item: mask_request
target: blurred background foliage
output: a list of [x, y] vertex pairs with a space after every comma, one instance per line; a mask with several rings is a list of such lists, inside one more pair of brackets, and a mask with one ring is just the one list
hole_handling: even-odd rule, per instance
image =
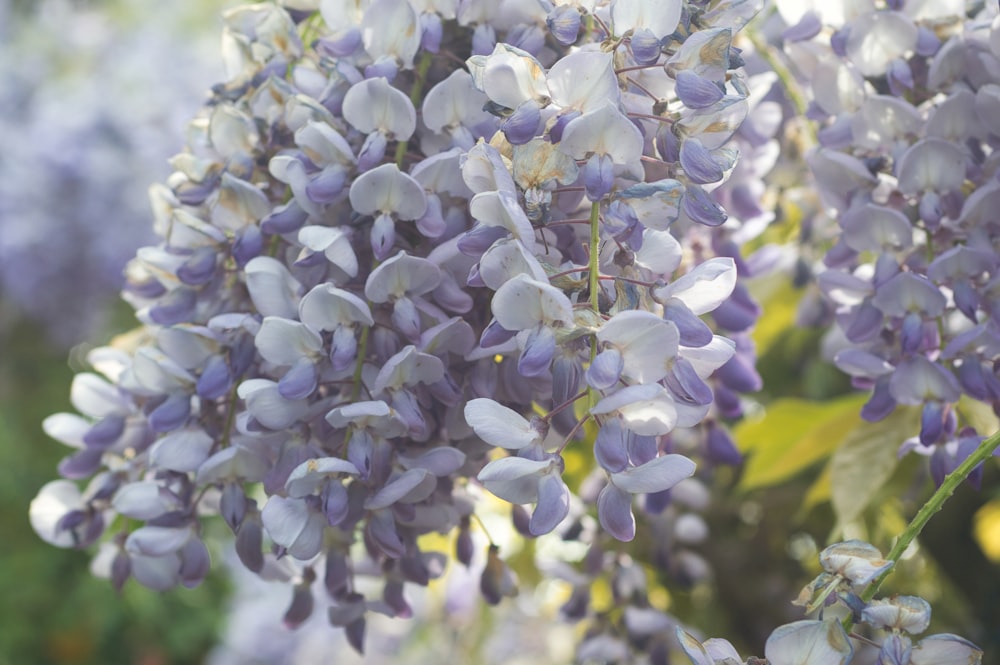
[[[217, 72], [218, 11], [234, 2], [195, 0], [155, 4], [130, 0], [40, 2], [0, 0], [0, 138], [0, 175], [8, 187], [0, 211], [0, 325], [0, 525], [5, 544], [0, 549], [0, 664], [203, 663], [226, 629], [232, 585], [219, 568], [201, 588], [158, 594], [129, 584], [120, 596], [88, 572], [88, 555], [47, 546], [29, 529], [27, 505], [42, 485], [53, 477], [63, 450], [41, 432], [42, 419], [67, 409], [72, 372], [82, 369], [83, 341], [100, 342], [134, 325], [130, 312], [115, 302], [116, 274], [149, 232], [144, 188], [167, 174], [166, 159], [183, 144], [183, 121], [194, 113]], [[713, 480], [713, 504], [705, 516], [712, 534], [698, 549], [714, 568], [714, 579], [681, 588], [651, 568], [649, 601], [714, 635], [730, 638], [743, 653], [762, 653], [763, 640], [775, 626], [802, 616], [789, 602], [817, 571], [816, 554], [833, 538], [864, 537], [885, 550], [933, 489], [923, 461], [911, 456], [897, 460], [896, 447], [919, 417], [902, 409], [884, 423], [866, 424], [856, 414], [865, 397], [851, 393], [849, 381], [822, 357], [823, 331], [798, 326], [796, 316], [801, 300], [816, 296], [792, 274], [776, 274], [754, 285], [765, 312], [754, 334], [765, 386], [755, 413], [733, 429], [747, 462], [740, 471], [721, 469]], [[1000, 473], [994, 463], [986, 469], [981, 493], [964, 485], [932, 521], [920, 543], [889, 580], [888, 589], [923, 596], [935, 607], [931, 632], [961, 633], [987, 650], [986, 662], [1000, 662]], [[444, 653], [458, 662], [476, 662], [489, 637], [534, 630], [533, 624], [511, 613], [491, 614], [475, 599], [476, 610], [458, 621], [443, 610], [408, 624], [410, 646], [384, 662], [430, 662]], [[792, 206], [768, 232], [767, 239], [794, 243], [802, 234]], [[535, 543], [527, 543], [510, 561], [526, 586], [541, 581], [534, 572]], [[608, 592], [598, 581], [591, 594], [608, 621], [617, 620]], [[106, 55], [114, 43], [150, 50], [131, 59]], [[621, 552], [651, 552], [656, 545], [647, 533]], [[991, 432], [1000, 426], [994, 415], [967, 408]], [[546, 662], [561, 662], [569, 656], [566, 650], [543, 653]], [[75, 151], [100, 145], [100, 163]], [[276, 620], [284, 610], [282, 597], [265, 608]], [[558, 628], [560, 640], [579, 628]], [[584, 465], [569, 454], [567, 468]], [[547, 603], [553, 615], [560, 603]]]

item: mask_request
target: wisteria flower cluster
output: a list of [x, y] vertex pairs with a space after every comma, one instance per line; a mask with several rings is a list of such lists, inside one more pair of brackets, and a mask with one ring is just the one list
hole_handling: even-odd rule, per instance
[[[528, 536], [541, 536], [593, 507], [603, 531], [624, 542], [636, 537], [635, 496], [668, 500], [667, 491], [696, 471], [686, 452], [716, 462], [738, 457], [718, 418], [740, 412], [739, 392], [760, 388], [750, 343], [717, 332], [746, 333], [758, 311], [741, 283], [736, 244], [714, 192], [737, 163], [732, 138], [751, 109], [734, 34], [758, 9], [755, 2], [520, 2], [516, 0], [301, 0], [239, 7], [225, 14], [224, 54], [228, 77], [190, 128], [188, 149], [171, 160], [175, 173], [151, 191], [158, 245], [142, 248], [128, 267], [125, 294], [143, 327], [88, 356], [95, 371], [76, 375], [70, 395], [78, 414], [57, 414], [44, 422], [47, 433], [75, 449], [31, 506], [32, 526], [53, 545], [85, 547], [102, 540], [95, 567], [120, 587], [131, 577], [154, 590], [200, 583], [210, 568], [202, 522], [221, 514], [246, 568], [292, 587], [285, 623], [295, 627], [311, 614], [318, 591], [333, 599], [327, 615], [361, 651], [367, 611], [407, 617], [406, 584], [424, 585], [441, 574], [447, 557], [422, 545], [424, 534], [458, 532], [455, 559], [469, 565], [480, 488], [514, 505], [515, 521]], [[513, 576], [491, 545], [479, 586], [493, 603], [513, 592]], [[591, 493], [566, 484], [565, 451], [592, 445]], [[361, 577], [382, 581], [377, 594], [364, 594]], [[586, 427], [595, 432], [591, 445], [577, 435]], [[716, 330], [700, 317], [713, 312]]]
[[[0, 10], [0, 74], [5, 82], [0, 91], [0, 139], [5, 147], [0, 163], [0, 290], [6, 306], [42, 325], [49, 339], [64, 347], [79, 343], [106, 324], [106, 307], [123, 284], [122, 269], [140, 246], [154, 241], [145, 193], [149, 183], [170, 173], [166, 160], [182, 143], [184, 126], [205, 97], [205, 88], [223, 73], [216, 54], [214, 29], [191, 29], [216, 12], [218, 4], [204, 3], [198, 8], [152, 7], [131, 0], [84, 7], [48, 0]], [[169, 69], [156, 65], [168, 58], [174, 63]]]
[[[762, 662], [777, 665], [804, 663], [811, 665], [847, 665], [855, 660], [896, 665], [928, 665], [944, 663], [980, 663], [983, 651], [966, 640], [953, 634], [938, 634], [927, 636], [915, 644], [910, 636], [925, 632], [930, 624], [931, 608], [927, 601], [915, 596], [895, 596], [865, 601], [860, 594], [893, 566], [893, 561], [884, 559], [878, 549], [866, 542], [851, 540], [830, 545], [820, 553], [821, 573], [803, 589], [796, 603], [805, 607], [808, 614], [816, 613], [818, 618], [793, 622], [775, 629], [765, 644], [765, 659], [749, 658], [748, 665]], [[732, 645], [725, 639], [712, 638], [702, 643], [682, 629], [677, 629], [677, 636], [682, 648], [694, 665], [732, 665], [744, 662]], [[864, 626], [880, 643], [868, 636], [849, 631], [856, 623]]]
[[836, 213], [840, 237], [824, 258], [828, 269], [819, 276], [820, 287], [836, 308], [836, 318], [843, 340], [834, 362], [853, 377], [856, 387], [872, 390], [862, 417], [877, 422], [900, 405], [919, 406], [922, 414], [919, 437], [904, 446], [931, 456], [931, 471], [938, 485], [990, 432], [978, 432], [958, 412], [960, 398], [982, 401], [998, 411], [1000, 391], [996, 370], [1000, 355], [997, 247], [994, 212], [1000, 185], [996, 179], [997, 114], [1000, 21], [993, 6], [966, 17], [964, 3], [887, 3], [883, 8], [860, 8], [841, 25], [825, 26], [820, 15], [806, 12], [785, 34], [787, 51], [808, 71], [814, 99], [809, 114], [823, 122], [819, 135], [820, 148], [809, 160], [824, 202]]

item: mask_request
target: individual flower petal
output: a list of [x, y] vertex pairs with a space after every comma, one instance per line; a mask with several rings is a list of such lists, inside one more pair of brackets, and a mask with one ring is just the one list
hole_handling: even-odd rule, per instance
[[639, 435], [656, 436], [669, 433], [674, 427], [677, 421], [677, 410], [673, 400], [665, 388], [657, 384], [645, 384], [626, 387], [599, 401], [590, 411], [595, 415], [602, 415], [616, 413], [622, 418], [624, 426]]
[[699, 315], [711, 311], [731, 295], [736, 284], [737, 273], [735, 262], [727, 257], [719, 257], [703, 262], [686, 274], [666, 286], [656, 290], [655, 295], [661, 300], [676, 298], [685, 304], [693, 314]]
[[895, 596], [885, 600], [873, 600], [862, 612], [862, 620], [878, 628], [892, 630], [903, 630], [914, 635], [924, 632], [929, 626], [931, 614], [931, 605], [921, 598], [913, 596]]
[[247, 287], [252, 301], [258, 312], [265, 316], [274, 316], [295, 320], [298, 297], [302, 289], [301, 284], [293, 277], [282, 263], [270, 257], [260, 256], [249, 261], [245, 268]]
[[112, 508], [119, 513], [127, 517], [140, 520], [149, 520], [154, 519], [168, 512], [180, 509], [182, 505], [180, 500], [177, 496], [155, 481], [140, 481], [123, 485], [115, 494], [112, 500]]
[[612, 474], [612, 482], [621, 489], [634, 494], [639, 493], [650, 493], [664, 491], [671, 488], [682, 480], [693, 475], [695, 468], [695, 463], [683, 455], [675, 454], [668, 454], [653, 459], [639, 466], [627, 468], [621, 471]]
[[295, 498], [300, 498], [316, 492], [326, 479], [337, 474], [359, 475], [358, 469], [351, 463], [340, 458], [324, 457], [322, 458], [310, 459], [296, 467], [289, 475], [285, 485], [290, 497]]
[[[416, 114], [413, 105], [404, 93], [390, 85], [386, 79], [379, 77], [364, 80], [351, 86], [343, 100], [342, 112], [345, 119], [359, 131], [365, 134], [380, 131], [397, 140], [404, 141], [411, 137], [416, 127]], [[396, 2], [401, 0], [382, 0], [390, 2]]]
[[261, 512], [263, 526], [274, 543], [286, 549], [291, 556], [301, 560], [309, 560], [321, 551], [323, 533], [326, 526], [326, 518], [322, 513], [311, 510], [304, 500], [271, 495]]
[[561, 107], [574, 109], [584, 113], [598, 108], [606, 102], [617, 104], [620, 100], [620, 91], [614, 70], [612, 54], [607, 52], [578, 50], [560, 59], [548, 71], [546, 79], [553, 103]]
[[317, 357], [323, 348], [323, 344], [321, 336], [308, 326], [300, 322], [271, 316], [264, 318], [255, 338], [255, 346], [264, 359], [277, 365], [288, 366], [293, 365], [301, 359]]
[[860, 540], [850, 540], [829, 546], [820, 553], [820, 563], [826, 572], [839, 575], [855, 586], [865, 585], [891, 567], [893, 562], [883, 559], [881, 552], [873, 546]]
[[398, 219], [409, 220], [417, 220], [426, 213], [427, 201], [423, 187], [411, 176], [400, 171], [396, 165], [391, 163], [379, 166], [362, 174], [352, 183], [349, 194], [351, 204], [355, 211], [365, 214], [374, 214], [378, 212], [395, 215]]
[[483, 468], [476, 478], [494, 495], [511, 503], [518, 504], [534, 503], [538, 500], [539, 482], [542, 476], [551, 466], [552, 462], [548, 460], [531, 460], [520, 457], [507, 457], [491, 461]]
[[673, 33], [676, 29], [681, 16], [682, 4], [681, 0], [664, 0], [654, 3], [650, 3], [643, 0], [615, 0], [611, 7], [612, 24], [616, 35], [621, 36], [630, 30], [643, 29], [648, 29], [659, 39], [663, 39]]
[[601, 491], [597, 500], [599, 522], [604, 530], [620, 541], [628, 542], [635, 538], [635, 520], [632, 510], [632, 495], [609, 482]]
[[489, 56], [476, 55], [470, 58], [467, 63], [477, 88], [483, 91], [493, 102], [513, 110], [526, 101], [545, 102], [548, 98], [548, 91], [545, 80], [544, 69], [538, 61], [528, 53], [508, 44], [498, 43]]
[[514, 450], [518, 450], [541, 442], [543, 436], [529, 422], [516, 412], [490, 399], [478, 398], [469, 401], [464, 408], [465, 419], [469, 425], [482, 440], [491, 445]]
[[538, 483], [538, 500], [529, 522], [529, 532], [534, 536], [539, 536], [550, 532], [554, 529], [565, 519], [569, 512], [570, 492], [560, 475], [553, 473], [543, 474]]
[[535, 280], [524, 274], [520, 274], [503, 284], [495, 293], [492, 303], [492, 310], [500, 325], [507, 330], [519, 331], [534, 328], [540, 323], [562, 327], [573, 327], [573, 311], [572, 304], [563, 292], [547, 283]]
[[899, 190], [905, 194], [915, 195], [927, 191], [947, 192], [960, 190], [965, 178], [965, 155], [960, 147], [946, 140], [932, 137], [924, 139], [914, 144], [900, 157], [896, 168]]
[[981, 662], [983, 654], [982, 650], [972, 643], [958, 636], [950, 634], [936, 634], [923, 639], [912, 649], [910, 661], [912, 665], [975, 665]]
[[32, 500], [29, 510], [29, 518], [32, 528], [45, 542], [58, 547], [72, 547], [77, 543], [73, 530], [59, 528], [64, 515], [74, 510], [80, 510], [85, 506], [79, 489], [76, 484], [68, 480], [54, 480], [41, 487], [37, 496]]
[[824, 621], [807, 620], [794, 622], [780, 627], [771, 633], [765, 645], [765, 658], [773, 665], [799, 665], [807, 662], [811, 665], [848, 665], [853, 655], [853, 648], [840, 622], [835, 619]]

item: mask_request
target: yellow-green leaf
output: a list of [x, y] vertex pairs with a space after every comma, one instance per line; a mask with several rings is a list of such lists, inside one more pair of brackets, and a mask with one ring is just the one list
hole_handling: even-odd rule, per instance
[[981, 401], [963, 395], [957, 405], [957, 409], [962, 418], [962, 422], [971, 426], [982, 436], [988, 436], [1000, 429], [1000, 420], [994, 412], [992, 407]]
[[762, 305], [763, 313], [754, 328], [752, 336], [759, 357], [763, 356], [787, 329], [794, 327], [799, 303], [803, 293], [801, 289], [796, 289], [788, 276], [783, 273], [777, 272], [772, 275], [752, 280], [749, 286], [751, 293]]
[[832, 503], [839, 527], [842, 527], [856, 520], [861, 514], [892, 474], [898, 462], [898, 450], [901, 443], [919, 428], [919, 410], [914, 407], [898, 407], [890, 416], [877, 423], [863, 423], [853, 429], [833, 455], [831, 462]]
[[830, 500], [832, 495], [831, 472], [830, 474], [831, 466], [827, 463], [820, 474], [808, 489], [805, 494], [798, 515], [803, 518], [813, 508]]
[[738, 447], [750, 456], [739, 486], [744, 490], [756, 489], [781, 483], [829, 456], [844, 440], [848, 433], [861, 423], [859, 412], [868, 395], [851, 395], [846, 397], [819, 402], [789, 398], [778, 400], [768, 406], [763, 418], [743, 422], [734, 429], [734, 437]]

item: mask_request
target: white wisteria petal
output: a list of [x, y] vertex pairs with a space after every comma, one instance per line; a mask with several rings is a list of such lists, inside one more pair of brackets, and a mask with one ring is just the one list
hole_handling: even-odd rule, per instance
[[412, 103], [404, 93], [390, 85], [384, 77], [363, 80], [351, 86], [344, 98], [342, 109], [344, 118], [361, 133], [380, 131], [397, 140], [404, 141], [411, 137], [416, 127], [416, 113]]
[[586, 159], [590, 154], [609, 155], [615, 164], [631, 167], [638, 162], [643, 150], [643, 137], [638, 128], [613, 104], [609, 102], [572, 120], [566, 125], [559, 145], [562, 150], [576, 159]]
[[633, 494], [658, 492], [669, 489], [681, 481], [693, 475], [696, 468], [695, 463], [687, 457], [677, 454], [670, 454], [657, 457], [639, 466], [626, 468], [625, 470], [611, 474], [612, 482], [621, 489]]
[[557, 183], [567, 185], [575, 181], [580, 173], [575, 161], [550, 142], [540, 138], [536, 138], [523, 145], [513, 146], [512, 170], [515, 181], [523, 189], [550, 189], [555, 187]]
[[157, 518], [171, 511], [180, 509], [182, 504], [179, 498], [154, 480], [128, 483], [119, 488], [112, 498], [111, 507], [120, 514], [133, 519], [142, 520], [148, 520]]
[[215, 440], [201, 428], [182, 428], [170, 432], [158, 440], [151, 448], [149, 454], [149, 464], [152, 469], [169, 470], [184, 473], [198, 470], [208, 458]]
[[668, 277], [674, 273], [681, 263], [683, 256], [683, 251], [679, 242], [669, 231], [646, 228], [643, 232], [642, 246], [634, 254], [634, 260], [637, 265], [649, 271], [653, 276]]
[[843, 215], [840, 221], [844, 232], [842, 237], [846, 245], [857, 251], [897, 251], [911, 247], [913, 243], [913, 227], [908, 218], [896, 209], [869, 204], [854, 208]]
[[46, 417], [42, 423], [43, 431], [50, 437], [70, 447], [81, 449], [85, 447], [84, 438], [94, 424], [90, 421], [76, 414], [68, 413], [58, 413]]
[[489, 120], [491, 116], [481, 109], [487, 100], [486, 94], [476, 88], [472, 76], [464, 69], [456, 69], [446, 78], [438, 83], [429, 90], [424, 98], [421, 118], [425, 126], [433, 132], [439, 133], [461, 125], [472, 126]]
[[387, 508], [396, 503], [408, 504], [423, 501], [433, 492], [437, 485], [436, 476], [426, 469], [420, 468], [415, 468], [406, 471], [390, 480], [372, 496], [365, 501], [364, 506], [365, 510], [376, 510]]
[[540, 324], [551, 325], [556, 324], [566, 327], [573, 327], [573, 305], [563, 291], [554, 287], [549, 283], [535, 280], [525, 274], [519, 274], [506, 282], [495, 292], [492, 303], [492, 311], [500, 325], [507, 330], [518, 331], [534, 328]]
[[736, 283], [737, 272], [734, 260], [727, 257], [716, 257], [703, 262], [687, 273], [666, 286], [656, 290], [655, 295], [662, 300], [676, 298], [683, 302], [694, 314], [700, 315], [714, 310], [731, 295]]
[[365, 12], [361, 25], [362, 40], [366, 50], [373, 60], [388, 56], [395, 58], [407, 69], [413, 66], [414, 57], [420, 45], [421, 31], [417, 14], [408, 0], [373, 0]]
[[599, 108], [606, 102], [616, 105], [620, 102], [621, 96], [617, 78], [614, 71], [613, 54], [597, 50], [578, 50], [558, 60], [549, 70], [547, 76], [547, 85], [554, 103], [562, 108], [574, 109], [583, 113]]
[[83, 509], [85, 505], [78, 486], [69, 480], [54, 480], [44, 485], [32, 501], [29, 508], [29, 521], [34, 531], [46, 542], [57, 547], [68, 548], [76, 545], [72, 529], [56, 530], [61, 520], [70, 511]]
[[308, 460], [299, 465], [289, 474], [285, 487], [290, 497], [299, 498], [315, 493], [329, 477], [338, 474], [343, 474], [355, 476], [359, 475], [358, 469], [351, 463], [341, 458], [323, 457]]
[[170, 527], [145, 525], [131, 532], [125, 542], [125, 548], [128, 552], [155, 557], [162, 557], [180, 550], [194, 535], [191, 527]]
[[407, 429], [405, 424], [398, 415], [386, 402], [379, 400], [353, 402], [333, 409], [326, 414], [326, 420], [331, 426], [340, 428], [351, 426], [360, 429], [365, 428], [377, 433], [382, 436], [389, 438], [402, 435]]
[[901, 13], [890, 11], [877, 11], [860, 16], [851, 23], [846, 46], [847, 55], [862, 74], [867, 77], [884, 75], [891, 61], [904, 55], [916, 46], [917, 36], [917, 27], [913, 20]]
[[441, 272], [437, 265], [427, 259], [410, 255], [401, 251], [373, 270], [366, 281], [365, 294], [369, 301], [376, 303], [392, 302], [404, 296], [422, 295], [436, 288], [441, 280]]
[[493, 244], [483, 255], [479, 264], [479, 275], [482, 280], [490, 289], [495, 290], [517, 275], [524, 274], [537, 281], [543, 282], [547, 280], [547, 275], [536, 257], [526, 249], [522, 243], [513, 239], [501, 239]]
[[315, 330], [303, 323], [278, 317], [265, 317], [255, 338], [255, 346], [263, 358], [269, 362], [284, 366], [292, 365], [302, 358], [317, 358], [323, 350], [323, 340]]
[[735, 353], [735, 343], [728, 338], [714, 334], [712, 341], [701, 347], [680, 347], [679, 354], [690, 363], [699, 378], [706, 379], [716, 370], [727, 362]]
[[474, 80], [476, 87], [484, 92], [491, 101], [510, 109], [515, 109], [524, 102], [531, 100], [541, 103], [547, 101], [549, 92], [545, 81], [545, 70], [534, 56], [509, 44], [498, 43], [491, 54], [487, 56], [474, 56], [468, 59], [467, 64]]
[[361, 174], [351, 185], [349, 195], [351, 205], [355, 211], [364, 214], [388, 213], [404, 220], [414, 220], [420, 218], [426, 211], [427, 205], [424, 187], [411, 176], [400, 171], [395, 164], [387, 163]]
[[356, 295], [348, 291], [335, 287], [327, 281], [316, 286], [303, 297], [299, 305], [299, 314], [301, 321], [315, 330], [324, 331], [332, 330], [340, 326], [358, 323], [367, 326], [373, 325], [374, 321], [367, 303]]
[[899, 160], [896, 171], [899, 190], [905, 194], [912, 195], [928, 191], [946, 192], [959, 190], [964, 182], [966, 170], [963, 149], [941, 138], [926, 138], [916, 143], [907, 150]]
[[626, 379], [639, 383], [654, 383], [667, 375], [668, 361], [678, 353], [679, 333], [675, 325], [650, 312], [639, 310], [627, 310], [616, 314], [599, 329], [596, 335], [599, 341], [615, 346], [622, 353], [623, 363], [623, 375]]
[[237, 389], [238, 396], [245, 401], [247, 410], [261, 425], [273, 430], [281, 430], [287, 428], [305, 414], [308, 409], [308, 403], [304, 400], [290, 400], [281, 396], [277, 383], [266, 379], [251, 379], [242, 382]]
[[300, 560], [308, 560], [317, 555], [322, 547], [322, 537], [326, 522], [325, 516], [319, 512], [312, 511], [303, 500], [271, 495], [261, 512], [263, 526], [274, 543], [287, 549], [289, 554]]
[[232, 445], [215, 453], [198, 468], [196, 478], [197, 484], [204, 485], [236, 478], [251, 482], [259, 482], [270, 469], [270, 463], [262, 457], [260, 453], [252, 450], [242, 445]]
[[74, 408], [85, 415], [95, 418], [101, 418], [112, 415], [124, 415], [131, 411], [132, 407], [124, 393], [103, 378], [95, 374], [85, 372], [75, 375], [72, 381], [70, 391], [70, 401]]
[[677, 28], [681, 15], [683, 3], [679, 0], [659, 0], [653, 3], [646, 0], [614, 0], [611, 7], [611, 15], [614, 32], [618, 36], [623, 36], [628, 30], [648, 29], [660, 40], [672, 34]]
[[466, 184], [476, 194], [491, 191], [504, 191], [516, 194], [516, 188], [511, 174], [508, 169], [509, 161], [493, 146], [480, 140], [464, 157], [462, 161], [462, 174]]
[[679, 216], [682, 199], [685, 189], [684, 185], [675, 179], [665, 179], [648, 183], [639, 183], [621, 191], [618, 194], [619, 199], [628, 204], [640, 222], [650, 230], [662, 232], [669, 237], [669, 227]]
[[377, 374], [372, 386], [372, 393], [377, 396], [386, 390], [398, 390], [406, 386], [435, 383], [444, 377], [445, 370], [441, 359], [436, 356], [420, 352], [414, 346], [410, 345], [405, 347], [387, 360]]
[[245, 267], [247, 289], [257, 311], [264, 316], [276, 316], [289, 319], [295, 319], [298, 299], [303, 287], [290, 273], [284, 264], [271, 257], [259, 256], [250, 260]]
[[483, 441], [491, 445], [512, 450], [518, 450], [534, 444], [541, 443], [542, 438], [540, 432], [532, 427], [529, 421], [513, 410], [487, 398], [476, 398], [468, 402], [464, 409], [464, 415], [467, 423]]
[[944, 633], [932, 635], [923, 639], [912, 649], [910, 665], [976, 665], [982, 661], [983, 652], [974, 644], [956, 635]]
[[487, 191], [475, 195], [471, 200], [469, 206], [469, 211], [473, 218], [487, 226], [498, 226], [506, 229], [530, 251], [533, 251], [536, 245], [534, 228], [520, 204], [515, 193], [504, 191]]
[[657, 383], [628, 386], [600, 400], [590, 411], [593, 415], [604, 415], [617, 413], [621, 418], [624, 427], [641, 436], [657, 436], [667, 434], [675, 427], [677, 420], [677, 410], [673, 400], [665, 388]]
[[551, 467], [552, 462], [548, 460], [537, 461], [519, 457], [506, 457], [489, 462], [478, 474], [479, 481], [494, 495], [511, 503], [520, 504], [534, 503], [538, 498], [538, 484], [542, 474]]
[[771, 665], [800, 665], [804, 663], [811, 665], [846, 665], [852, 660], [853, 648], [840, 622], [835, 619], [830, 619], [825, 621], [805, 620], [783, 625], [772, 632], [765, 645], [765, 657]]
[[340, 229], [314, 225], [309, 225], [301, 228], [297, 236], [300, 243], [314, 252], [322, 252], [329, 261], [349, 277], [356, 277], [358, 273], [358, 260], [353, 248], [351, 236]]

